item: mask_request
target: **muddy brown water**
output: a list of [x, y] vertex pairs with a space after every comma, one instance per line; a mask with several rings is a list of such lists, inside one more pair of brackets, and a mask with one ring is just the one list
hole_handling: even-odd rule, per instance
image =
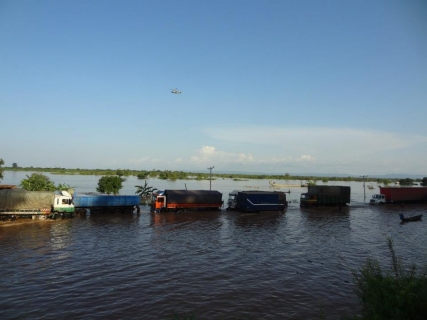
[[[200, 319], [320, 319], [323, 312], [328, 320], [357, 314], [359, 306], [355, 293], [351, 270], [360, 268], [368, 257], [377, 258], [385, 269], [390, 268], [390, 257], [385, 238], [392, 237], [396, 251], [406, 265], [414, 263], [420, 266], [427, 263], [427, 229], [424, 221], [401, 224], [397, 213], [403, 212], [407, 215], [426, 213], [427, 206], [369, 206], [366, 202], [375, 190], [367, 190], [364, 200], [362, 183], [333, 183], [352, 186], [352, 203], [345, 208], [300, 209], [297, 200], [304, 188], [294, 188], [288, 196], [291, 203], [284, 213], [241, 214], [225, 211], [171, 214], [167, 213], [152, 214], [143, 206], [141, 215], [85, 216], [67, 220], [0, 224], [0, 263], [2, 270], [0, 281], [0, 319], [170, 319], [174, 312], [181, 315], [194, 313]], [[252, 188], [269, 191], [268, 180], [235, 181], [223, 179], [212, 181], [212, 189], [222, 191], [224, 201], [231, 190]], [[68, 183], [78, 190], [93, 191], [100, 177], [69, 176], [51, 175], [55, 182]], [[169, 182], [150, 178], [149, 185], [159, 188], [179, 189], [209, 189], [209, 181]], [[134, 194], [135, 186], [144, 183], [129, 177], [121, 194]], [[18, 185], [22, 175], [6, 172], [2, 183]]]

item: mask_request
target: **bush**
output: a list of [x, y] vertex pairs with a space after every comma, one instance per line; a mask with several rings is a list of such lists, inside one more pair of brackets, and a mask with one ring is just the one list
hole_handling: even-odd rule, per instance
[[366, 265], [357, 272], [353, 271], [353, 275], [356, 286], [356, 293], [362, 305], [362, 314], [361, 319], [391, 320], [392, 319], [427, 319], [427, 269], [417, 274], [417, 268], [414, 264], [408, 269], [404, 268], [401, 262], [396, 256], [393, 247], [392, 239], [388, 237], [387, 241], [391, 255], [392, 266], [391, 271], [385, 272], [382, 270], [378, 262], [374, 259], [368, 259]]
[[137, 189], [138, 190], [134, 193], [137, 194], [140, 196], [141, 203], [145, 205], [150, 199], [153, 192], [157, 190], [157, 189], [150, 186], [148, 186], [148, 184], [146, 180], [145, 179], [145, 184], [142, 186], [143, 185], [135, 186]]
[[121, 188], [123, 187], [122, 184], [125, 180], [126, 179], [119, 177], [121, 176], [111, 176], [107, 175], [100, 178], [98, 182], [98, 187], [95, 189], [99, 192], [109, 194], [113, 193], [114, 195], [118, 194]]
[[26, 175], [28, 179], [25, 179], [21, 180], [20, 185], [22, 188], [28, 191], [54, 191], [56, 188], [53, 182], [46, 176], [42, 174], [34, 173], [30, 176]]
[[413, 179], [407, 178], [405, 179], [401, 179], [399, 180], [399, 184], [402, 186], [412, 186], [414, 183]]

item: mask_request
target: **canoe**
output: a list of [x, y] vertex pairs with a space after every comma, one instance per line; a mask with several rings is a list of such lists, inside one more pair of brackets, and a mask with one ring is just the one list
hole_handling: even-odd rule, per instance
[[302, 187], [302, 185], [296, 184], [277, 184], [276, 182], [272, 182], [270, 179], [269, 183], [271, 187], [275, 188], [279, 188], [296, 187]]
[[401, 212], [399, 215], [402, 222], [416, 221], [420, 221], [422, 216], [422, 213], [421, 215], [417, 215], [409, 217], [404, 217], [404, 216]]

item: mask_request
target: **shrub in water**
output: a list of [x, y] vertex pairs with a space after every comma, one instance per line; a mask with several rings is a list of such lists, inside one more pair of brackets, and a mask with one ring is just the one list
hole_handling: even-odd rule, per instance
[[397, 258], [394, 251], [392, 239], [388, 237], [387, 241], [391, 256], [391, 261], [392, 267], [390, 271], [383, 271], [378, 262], [374, 259], [368, 259], [365, 266], [357, 271], [353, 271], [353, 275], [356, 286], [356, 293], [362, 304], [362, 319], [388, 320], [397, 319], [427, 319], [427, 269], [425, 266], [423, 271], [417, 273], [417, 267], [413, 264], [409, 269], [405, 269], [400, 259]]

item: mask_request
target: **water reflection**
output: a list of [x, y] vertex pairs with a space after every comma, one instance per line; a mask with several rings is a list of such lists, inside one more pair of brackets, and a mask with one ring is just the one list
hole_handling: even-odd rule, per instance
[[52, 250], [58, 253], [54, 255], [54, 259], [63, 259], [68, 257], [69, 253], [66, 249], [73, 244], [71, 229], [69, 221], [63, 221], [56, 223], [51, 224], [49, 244]]
[[228, 219], [232, 221], [236, 227], [244, 228], [242, 229], [263, 228], [269, 229], [272, 231], [277, 230], [281, 221], [285, 218], [285, 212], [272, 211], [268, 211], [256, 213], [248, 213], [232, 212], [232, 211], [226, 213]]
[[138, 215], [134, 214], [94, 214], [90, 215], [82, 216], [81, 219], [89, 221], [90, 224], [96, 225], [115, 224], [119, 225], [123, 223], [124, 222], [134, 222], [138, 219]]
[[350, 213], [352, 209], [348, 207], [342, 208], [341, 209], [324, 207], [325, 208], [301, 208], [300, 213], [301, 211], [301, 217], [308, 222], [314, 223], [315, 222], [320, 224], [318, 225], [333, 223], [341, 223], [345, 222], [349, 224], [350, 222]]
[[196, 222], [206, 221], [210, 221], [216, 219], [221, 215], [222, 211], [218, 210], [219, 211], [183, 211], [174, 213], [172, 212], [150, 213], [151, 218], [150, 221], [150, 225], [158, 227], [163, 226], [181, 224], [188, 224]]

